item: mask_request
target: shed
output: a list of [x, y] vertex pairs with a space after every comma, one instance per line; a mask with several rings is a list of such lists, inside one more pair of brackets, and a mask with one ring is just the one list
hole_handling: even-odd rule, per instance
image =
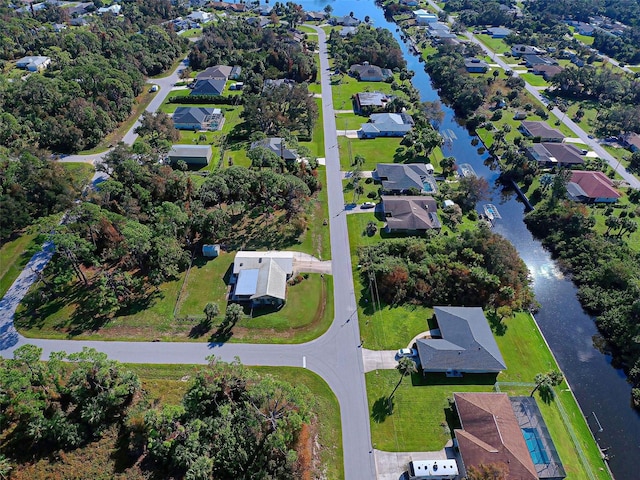
[[445, 199], [447, 200], [444, 200], [443, 205], [444, 208], [451, 207], [455, 205], [455, 202], [449, 199]]
[[220, 247], [217, 243], [212, 245], [203, 245], [202, 248], [202, 252], [203, 256], [215, 258], [219, 256], [220, 252]]

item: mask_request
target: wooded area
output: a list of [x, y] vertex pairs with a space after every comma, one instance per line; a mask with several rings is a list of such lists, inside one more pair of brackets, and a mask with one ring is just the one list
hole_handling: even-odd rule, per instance
[[[387, 304], [417, 303], [428, 306], [439, 305], [475, 305], [494, 308], [507, 307], [513, 310], [527, 308], [533, 303], [533, 294], [529, 286], [528, 269], [511, 243], [499, 235], [492, 233], [488, 227], [479, 226], [478, 229], [462, 232], [457, 236], [433, 235], [425, 239], [415, 238], [388, 240], [377, 245], [360, 248], [358, 253], [362, 283], [369, 286], [369, 295], [375, 296], [377, 291], [382, 301]], [[371, 281], [374, 277], [377, 284], [373, 293]]]
[[[11, 81], [4, 75], [0, 75], [0, 145], [15, 151], [31, 150], [35, 147], [46, 148], [60, 153], [73, 152], [93, 147], [107, 134], [130, 115], [135, 99], [144, 89], [144, 77], [158, 74], [169, 68], [186, 50], [187, 41], [165, 27], [156, 25], [163, 17], [144, 15], [142, 7], [158, 2], [146, 0], [138, 2], [138, 19], [127, 18], [123, 21], [111, 16], [94, 17], [90, 25], [81, 29], [68, 29], [58, 33], [48, 28], [41, 28], [40, 17], [46, 15], [47, 21], [58, 21], [56, 15], [64, 16], [64, 9], [52, 5], [34, 18], [29, 15], [16, 15], [7, 6], [0, 6], [0, 56], [3, 66], [10, 60], [15, 60], [24, 55], [36, 53], [50, 57], [52, 63], [44, 73], [28, 75], [23, 81], [18, 77]], [[135, 7], [132, 3], [124, 9]]]
[[629, 249], [624, 240], [625, 227], [617, 228], [612, 224], [605, 236], [593, 231], [594, 221], [586, 206], [567, 201], [556, 202], [552, 200], [536, 204], [536, 210], [526, 216], [525, 221], [532, 232], [543, 240], [543, 244], [557, 257], [561, 265], [569, 271], [579, 290], [579, 299], [586, 310], [597, 317], [597, 325], [610, 346], [616, 363], [628, 372], [628, 379], [634, 386], [632, 392], [634, 405], [640, 408], [640, 345], [637, 340], [640, 333], [640, 254]]
[[85, 349], [80, 353], [54, 352], [48, 362], [40, 362], [41, 349], [30, 344], [17, 349], [14, 360], [0, 358], [0, 474], [3, 478], [14, 462], [19, 464], [38, 460], [51, 455], [65, 456], [66, 452], [97, 442], [117, 429], [119, 472], [134, 467], [141, 470], [146, 478], [165, 478], [178, 476], [186, 479], [229, 478], [295, 479], [309, 473], [313, 465], [307, 461], [300, 461], [297, 449], [306, 450], [312, 438], [300, 439], [300, 432], [314, 422], [315, 401], [304, 385], [295, 386], [267, 375], [262, 376], [236, 362], [228, 364], [212, 360], [191, 381], [180, 405], [159, 405], [151, 403], [137, 375], [93, 349]]

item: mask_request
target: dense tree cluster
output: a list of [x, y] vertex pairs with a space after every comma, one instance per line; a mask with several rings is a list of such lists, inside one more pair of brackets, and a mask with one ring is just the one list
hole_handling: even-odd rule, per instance
[[449, 0], [444, 7], [445, 11], [450, 12], [460, 12], [458, 20], [465, 25], [472, 26], [480, 25], [481, 26], [489, 25], [498, 26], [512, 26], [517, 17], [513, 14], [499, 7], [504, 6], [510, 6], [509, 0], [497, 1], [467, 0]]
[[107, 359], [105, 354], [86, 348], [80, 353], [68, 354], [61, 352], [53, 353], [48, 362], [40, 362], [41, 349], [30, 344], [17, 349], [12, 360], [0, 358], [0, 429], [3, 439], [8, 439], [7, 450], [15, 455], [25, 455], [24, 445], [28, 445], [31, 452], [45, 452], [78, 447], [99, 437], [107, 426], [123, 421], [126, 411], [140, 387], [139, 379], [130, 372], [124, 370], [115, 362]]
[[586, 207], [572, 202], [549, 202], [538, 203], [535, 211], [529, 213], [525, 220], [532, 232], [543, 239], [543, 244], [557, 256], [562, 265], [572, 273], [572, 278], [579, 288], [579, 299], [586, 310], [597, 316], [597, 326], [612, 347], [616, 361], [627, 369], [629, 381], [633, 383], [634, 405], [640, 407], [640, 320], [640, 254], [629, 249], [622, 238], [635, 221], [625, 222], [626, 217], [613, 217], [616, 221], [607, 221], [609, 236], [601, 235], [593, 231], [594, 221]]
[[295, 241], [306, 229], [306, 213], [311, 195], [320, 188], [314, 162], [276, 162], [257, 165], [252, 170], [239, 166], [232, 166], [208, 177], [199, 188], [195, 187], [189, 174], [158, 162], [157, 152], [134, 153], [132, 149], [120, 145], [105, 157], [105, 163], [98, 168], [109, 172], [110, 177], [100, 185], [100, 189], [71, 207], [64, 224], [48, 223], [41, 228], [54, 243], [56, 254], [48, 268], [44, 286], [27, 299], [28, 311], [36, 315], [39, 307], [65, 290], [69, 282], [76, 282], [93, 293], [80, 306], [96, 320], [104, 319], [148, 298], [152, 291], [149, 287], [174, 278], [188, 266], [191, 254], [203, 243], [235, 244], [234, 228], [246, 228], [249, 232], [255, 227], [243, 226], [247, 214], [268, 223], [274, 217], [288, 220], [277, 227], [283, 236], [280, 242]]
[[312, 400], [306, 388], [285, 383], [268, 376], [260, 377], [237, 363], [227, 364], [212, 361], [209, 366], [195, 377], [180, 406], [167, 408], [160, 412], [152, 410], [145, 416], [144, 425], [149, 457], [156, 463], [174, 474], [188, 479], [231, 478], [290, 479], [301, 478], [294, 447], [302, 425], [310, 420], [310, 407]]
[[531, 13], [541, 16], [562, 18], [569, 13], [576, 20], [588, 22], [590, 16], [603, 15], [629, 26], [620, 36], [604, 31], [595, 31], [593, 46], [600, 51], [621, 61], [636, 63], [640, 61], [640, 5], [637, 1], [631, 0], [565, 0], [561, 1], [551, 0], [542, 0], [534, 2], [527, 2], [527, 8]]
[[241, 115], [245, 122], [246, 128], [250, 131], [263, 132], [268, 135], [273, 135], [284, 129], [297, 132], [301, 136], [309, 139], [312, 135], [314, 126], [318, 117], [318, 109], [315, 99], [309, 95], [307, 83], [292, 85], [286, 84], [270, 87], [259, 93], [245, 93], [243, 97], [244, 109]]
[[[47, 362], [39, 361], [43, 350], [30, 344], [16, 350], [13, 360], [0, 358], [0, 464], [3, 476], [14, 466], [54, 454], [57, 459], [67, 452], [99, 440], [115, 427], [118, 435], [119, 462], [137, 466], [144, 477], [200, 479], [224, 478], [245, 479], [284, 479], [307, 478], [310, 466], [298, 460], [297, 449], [301, 444], [300, 431], [314, 421], [314, 400], [306, 386], [295, 386], [266, 375], [260, 375], [236, 362], [228, 364], [213, 360], [195, 375], [179, 405], [158, 406], [151, 403], [136, 374], [99, 352], [86, 348], [80, 353], [53, 352]], [[102, 472], [105, 478], [111, 472]]]
[[516, 309], [529, 307], [534, 298], [529, 286], [528, 270], [512, 245], [502, 237], [493, 233], [486, 226], [475, 230], [463, 232], [456, 236], [436, 236], [425, 239], [414, 238], [392, 240], [373, 246], [363, 247], [358, 251], [364, 285], [369, 285], [374, 277], [383, 302], [390, 304], [413, 302], [431, 306], [440, 304], [451, 305], [507, 306]]
[[10, 238], [13, 233], [29, 225], [36, 219], [62, 211], [70, 206], [79, 193], [83, 185], [75, 185], [72, 176], [59, 164], [53, 163], [42, 157], [33, 155], [26, 152], [17, 158], [11, 158], [0, 155], [0, 245]]
[[365, 62], [384, 68], [396, 70], [406, 68], [406, 63], [399, 45], [389, 30], [362, 25], [355, 34], [346, 39], [340, 36], [338, 30], [332, 30], [328, 42], [330, 53], [335, 62], [336, 68], [346, 72], [352, 64], [361, 64]]
[[317, 73], [317, 66], [311, 52], [307, 50], [305, 40], [299, 43], [293, 39], [293, 33], [282, 26], [262, 29], [248, 23], [243, 19], [215, 23], [215, 26], [205, 27], [202, 37], [194, 46], [189, 56], [191, 66], [196, 70], [219, 64], [242, 66], [244, 71], [245, 89], [259, 93], [264, 79], [287, 78], [300, 82], [315, 81]]
[[40, 25], [39, 21], [27, 15], [18, 16], [0, 7], [0, 56], [5, 60], [14, 60], [28, 54], [47, 55], [53, 60], [45, 74], [31, 74], [23, 81], [18, 79], [10, 82], [0, 74], [0, 145], [19, 151], [34, 145], [60, 152], [71, 152], [93, 147], [130, 114], [135, 98], [143, 90], [143, 75], [155, 75], [169, 68], [184, 51], [186, 41], [162, 26], [150, 25], [142, 29], [128, 19], [122, 20], [108, 16], [96, 17], [88, 28], [80, 30], [68, 29], [58, 33]]
[[437, 54], [433, 55], [426, 61], [425, 68], [435, 86], [440, 89], [441, 95], [453, 108], [458, 116], [462, 118], [468, 118], [483, 104], [485, 95], [488, 90], [487, 82], [482, 78], [468, 75], [464, 66], [464, 55], [451, 46], [440, 46]]

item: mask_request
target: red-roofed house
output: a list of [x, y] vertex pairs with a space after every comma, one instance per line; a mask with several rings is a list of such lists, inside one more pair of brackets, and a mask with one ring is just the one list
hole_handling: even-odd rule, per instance
[[613, 182], [605, 175], [601, 172], [597, 171], [573, 171], [570, 181], [567, 185], [567, 189], [568, 197], [572, 200], [585, 203], [615, 203], [621, 195], [613, 186]]
[[517, 419], [508, 396], [503, 393], [455, 393], [454, 398], [462, 429], [455, 429], [455, 435], [465, 472], [472, 466], [477, 468], [480, 464], [502, 464], [509, 470], [506, 478], [522, 480], [538, 480], [538, 475]]

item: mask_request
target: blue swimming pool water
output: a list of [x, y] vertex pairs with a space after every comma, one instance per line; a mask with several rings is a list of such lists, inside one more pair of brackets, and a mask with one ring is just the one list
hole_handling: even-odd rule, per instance
[[549, 464], [549, 457], [536, 429], [530, 428], [523, 428], [522, 431], [525, 441], [530, 452], [531, 457], [534, 464]]

